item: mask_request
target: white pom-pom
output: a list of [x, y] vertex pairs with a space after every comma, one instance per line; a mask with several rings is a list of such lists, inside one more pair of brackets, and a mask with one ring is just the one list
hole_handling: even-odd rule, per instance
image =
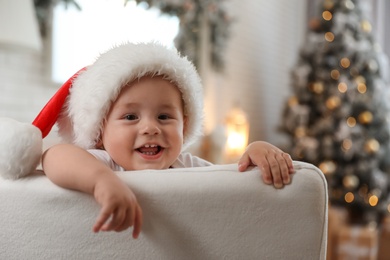
[[41, 132], [38, 128], [31, 124], [18, 122], [18, 121], [8, 118], [0, 118], [0, 176], [9, 179], [15, 179], [23, 177], [35, 170], [39, 163], [42, 153], [42, 136]]

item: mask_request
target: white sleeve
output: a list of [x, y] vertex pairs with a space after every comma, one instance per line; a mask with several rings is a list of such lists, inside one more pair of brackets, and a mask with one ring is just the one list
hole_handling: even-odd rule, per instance
[[115, 163], [111, 158], [108, 153], [104, 150], [96, 149], [88, 149], [87, 151], [91, 154], [96, 158], [101, 161], [109, 167], [114, 171], [124, 171], [124, 169], [120, 166]]

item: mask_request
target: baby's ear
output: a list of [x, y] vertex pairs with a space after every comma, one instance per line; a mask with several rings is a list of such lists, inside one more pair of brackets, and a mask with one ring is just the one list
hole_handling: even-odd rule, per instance
[[184, 135], [188, 128], [188, 116], [184, 116], [183, 119], [183, 135]]
[[103, 140], [102, 142], [101, 138], [99, 138], [96, 143], [95, 146], [96, 149], [101, 149], [103, 146]]
[[96, 141], [95, 148], [96, 149], [104, 149], [104, 147], [102, 139], [102, 133], [99, 133], [99, 135]]

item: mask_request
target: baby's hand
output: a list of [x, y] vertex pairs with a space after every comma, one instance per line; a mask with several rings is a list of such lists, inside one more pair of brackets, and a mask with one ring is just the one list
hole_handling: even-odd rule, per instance
[[103, 178], [97, 181], [94, 191], [94, 196], [96, 200], [101, 206], [101, 210], [97, 219], [93, 227], [93, 232], [106, 231], [117, 231], [117, 232], [125, 230], [133, 225], [133, 238], [138, 238], [141, 230], [142, 222], [142, 211], [133, 192], [116, 176], [112, 175]]
[[275, 188], [281, 188], [285, 185], [289, 184], [291, 180], [290, 176], [294, 171], [293, 167], [292, 160], [289, 154], [285, 153], [281, 150], [273, 145], [269, 143], [261, 141], [257, 141], [250, 144], [243, 155], [240, 159], [238, 163], [239, 167], [239, 171], [245, 171], [249, 166], [253, 165], [257, 165], [262, 172], [263, 181], [267, 184], [273, 184]]

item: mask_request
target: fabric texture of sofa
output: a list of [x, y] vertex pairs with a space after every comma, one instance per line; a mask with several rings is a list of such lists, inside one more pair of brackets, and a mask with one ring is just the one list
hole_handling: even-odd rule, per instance
[[321, 171], [313, 165], [301, 162], [293, 162], [296, 172], [293, 176], [291, 184], [279, 190], [262, 182], [259, 170], [255, 167], [245, 172], [238, 172], [235, 164], [196, 168], [159, 170], [149, 170], [117, 173], [135, 192], [143, 210], [144, 216], [144, 223], [140, 237], [136, 240], [132, 239], [131, 231], [120, 232], [92, 233], [92, 226], [99, 211], [99, 206], [90, 195], [61, 188], [52, 183], [42, 172], [37, 171], [27, 177], [16, 180], [0, 179], [0, 201], [1, 205], [0, 218], [0, 259], [190, 259], [291, 259], [326, 259], [327, 223], [328, 198], [326, 181]]

